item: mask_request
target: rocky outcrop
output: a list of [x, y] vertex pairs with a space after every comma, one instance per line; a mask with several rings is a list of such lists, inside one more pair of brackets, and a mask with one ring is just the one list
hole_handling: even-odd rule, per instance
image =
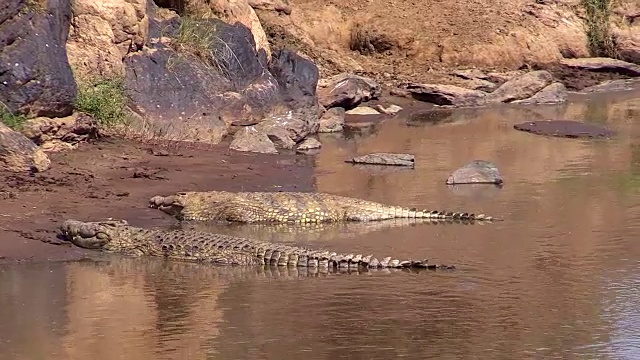
[[412, 97], [418, 100], [432, 103], [437, 105], [459, 107], [470, 107], [501, 103], [541, 104], [546, 103], [560, 103], [566, 101], [567, 95], [566, 89], [562, 84], [554, 83], [552, 74], [543, 70], [538, 70], [515, 76], [505, 82], [492, 92], [488, 93], [480, 90], [473, 90], [451, 85], [427, 84], [406, 84], [403, 88], [411, 93]]
[[[255, 130], [273, 138], [281, 147], [290, 148], [307, 135], [318, 131], [318, 103], [316, 93], [318, 78], [318, 69], [313, 63], [290, 51], [284, 50], [275, 52], [269, 62], [264, 51], [256, 52], [251, 30], [239, 23], [231, 25], [217, 19], [189, 19], [192, 25], [202, 27], [203, 31], [217, 40], [210, 43], [207, 52], [215, 58], [199, 56], [181, 47], [179, 41], [174, 38], [155, 38], [141, 51], [128, 55], [124, 61], [127, 73], [126, 87], [140, 117], [136, 127], [145, 127], [144, 132], [153, 136], [185, 141], [203, 141], [214, 144], [219, 142], [229, 133], [239, 129], [233, 127], [257, 125]], [[165, 31], [166, 35], [174, 36], [181, 20], [174, 17], [167, 19], [151, 18], [152, 28], [173, 28], [175, 33]]]
[[338, 107], [334, 107], [326, 110], [319, 120], [319, 126], [318, 133], [327, 133], [338, 132], [342, 131], [345, 121], [345, 117], [346, 113], [344, 108]]
[[97, 76], [112, 77], [125, 75], [123, 59], [128, 53], [140, 50], [145, 44], [147, 38], [149, 26], [149, 19], [147, 15], [147, 0], [73, 0], [73, 15], [66, 48], [69, 55], [69, 61], [79, 82], [86, 77]]
[[41, 117], [28, 120], [23, 125], [20, 132], [36, 144], [45, 152], [55, 152], [74, 149], [81, 143], [88, 142], [92, 140], [97, 139], [100, 135], [97, 122], [91, 117], [85, 114], [79, 113], [74, 113], [73, 115], [62, 118], [52, 118]]
[[341, 107], [349, 110], [356, 107], [363, 102], [378, 98], [381, 94], [381, 88], [379, 84], [373, 80], [365, 77], [346, 73], [342, 73], [321, 81], [318, 85], [318, 96], [320, 104], [326, 108]]
[[47, 170], [50, 166], [51, 162], [46, 154], [35, 144], [23, 135], [9, 128], [0, 122], [0, 171], [5, 171], [21, 173], [24, 172], [42, 172]]
[[3, 0], [0, 10], [0, 103], [4, 104], [10, 112], [24, 114], [30, 116], [43, 116], [54, 117], [71, 115], [76, 94], [76, 85], [67, 60], [65, 45], [71, 12], [70, 0], [48, 0], [45, 5], [40, 1]]
[[579, 58], [575, 59], [563, 59], [560, 63], [566, 67], [597, 72], [609, 72], [618, 73], [626, 76], [635, 77], [640, 76], [640, 65], [638, 65], [624, 61], [610, 58]]

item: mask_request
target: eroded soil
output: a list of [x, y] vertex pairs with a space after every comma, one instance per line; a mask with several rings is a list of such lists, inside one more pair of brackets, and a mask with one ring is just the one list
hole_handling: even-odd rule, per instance
[[107, 139], [94, 144], [87, 144], [76, 150], [63, 153], [51, 154], [52, 166], [47, 172], [34, 175], [0, 175], [0, 261], [49, 260], [61, 260], [82, 257], [88, 252], [58, 241], [56, 237], [56, 228], [64, 219], [74, 218], [80, 220], [93, 221], [106, 218], [124, 219], [137, 226], [160, 226], [173, 224], [173, 220], [161, 212], [146, 207], [151, 196], [187, 190], [210, 190], [217, 189], [234, 191], [283, 190], [309, 190], [313, 185], [311, 166], [314, 158], [292, 154], [270, 155], [230, 152], [227, 144], [206, 148], [193, 148], [170, 146], [149, 146], [116, 139]]

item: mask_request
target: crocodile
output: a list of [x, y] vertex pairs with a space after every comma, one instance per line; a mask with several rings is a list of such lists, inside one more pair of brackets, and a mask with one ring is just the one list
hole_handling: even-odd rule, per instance
[[233, 222], [254, 223], [316, 223], [350, 221], [377, 221], [398, 218], [444, 220], [453, 220], [465, 222], [501, 220], [484, 214], [421, 210], [384, 204], [355, 198], [324, 193], [284, 192], [261, 192], [191, 191], [165, 196], [154, 196], [149, 201], [149, 207], [158, 209], [181, 220], [188, 221], [211, 221], [220, 220]]
[[246, 238], [197, 231], [176, 229], [171, 230], [142, 228], [129, 225], [126, 220], [113, 220], [86, 222], [70, 219], [63, 222], [59, 227], [59, 237], [81, 248], [99, 250], [133, 256], [154, 256], [177, 260], [207, 263], [218, 265], [263, 266], [307, 268], [372, 269], [388, 268], [403, 269], [455, 269], [452, 265], [429, 264], [427, 260], [400, 260], [387, 257], [380, 260], [370, 255], [339, 254], [325, 250], [315, 250], [284, 244], [262, 242]]

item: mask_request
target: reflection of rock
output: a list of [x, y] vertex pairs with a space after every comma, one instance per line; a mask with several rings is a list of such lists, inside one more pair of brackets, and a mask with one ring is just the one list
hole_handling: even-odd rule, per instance
[[42, 117], [28, 120], [22, 127], [21, 132], [35, 143], [41, 147], [43, 151], [54, 152], [76, 148], [79, 143], [97, 139], [99, 135], [98, 126], [97, 122], [88, 115], [80, 113], [76, 113], [68, 117], [51, 119]]
[[0, 170], [12, 172], [41, 172], [45, 171], [49, 168], [51, 163], [47, 155], [35, 144], [19, 132], [12, 130], [0, 122]]
[[449, 123], [455, 121], [454, 110], [450, 109], [433, 109], [435, 110], [424, 111], [413, 113], [410, 115], [406, 122], [408, 126], [431, 125], [435, 125], [443, 123]]
[[230, 149], [243, 152], [253, 152], [269, 154], [277, 154], [278, 152], [274, 144], [265, 133], [258, 131], [253, 127], [244, 127], [235, 133], [234, 138], [230, 145]]
[[582, 89], [579, 93], [588, 93], [611, 92], [632, 90], [639, 82], [637, 79], [619, 79], [617, 80], [611, 80], [605, 81], [597, 85], [592, 86]]
[[69, 0], [30, 1], [4, 0], [0, 6], [0, 107], [6, 106], [11, 113], [26, 114], [30, 116], [66, 116], [71, 115], [76, 94], [76, 85], [68, 62], [65, 44], [70, 25], [71, 7]]
[[319, 121], [319, 127], [318, 132], [323, 133], [338, 132], [343, 130], [343, 126], [345, 122], [345, 117], [346, 113], [344, 108], [335, 107], [327, 110], [322, 116]]
[[365, 155], [354, 157], [345, 161], [346, 162], [357, 164], [389, 165], [398, 166], [403, 166], [414, 167], [415, 163], [415, 156], [410, 154], [392, 153], [372, 153]]
[[483, 160], [475, 160], [456, 170], [447, 178], [446, 183], [450, 185], [455, 184], [503, 184], [503, 179], [497, 167], [491, 162]]
[[320, 104], [326, 108], [338, 107], [342, 107], [346, 109], [351, 109], [363, 102], [378, 98], [381, 94], [381, 86], [373, 80], [365, 77], [346, 73], [342, 73], [327, 79], [322, 80], [319, 84], [318, 95]]
[[495, 197], [499, 193], [502, 186], [501, 184], [466, 184], [462, 185], [446, 185], [452, 193], [458, 196], [470, 197], [478, 200], [485, 199], [489, 199]]
[[614, 136], [616, 132], [599, 125], [583, 123], [575, 121], [559, 120], [546, 120], [544, 121], [532, 121], [514, 125], [514, 128], [521, 131], [528, 132], [539, 135], [543, 135], [559, 137], [576, 138], [608, 138]]

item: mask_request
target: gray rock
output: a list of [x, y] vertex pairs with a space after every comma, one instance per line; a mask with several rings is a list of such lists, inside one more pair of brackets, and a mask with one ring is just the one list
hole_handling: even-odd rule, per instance
[[586, 58], [562, 59], [560, 63], [570, 68], [601, 72], [606, 71], [619, 73], [627, 76], [636, 77], [640, 76], [640, 65], [635, 64], [620, 60], [609, 58], [596, 57], [594, 58]]
[[319, 85], [318, 94], [319, 101], [321, 105], [328, 109], [334, 107], [341, 107], [347, 109], [351, 109], [363, 102], [378, 98], [381, 94], [381, 88], [379, 84], [373, 80], [365, 77], [346, 73], [342, 73], [322, 81]]
[[385, 165], [400, 166], [405, 166], [414, 167], [415, 163], [415, 159], [414, 155], [409, 154], [393, 153], [373, 153], [359, 156], [346, 160], [345, 162], [357, 164]]
[[305, 151], [320, 149], [322, 145], [319, 140], [318, 140], [314, 138], [307, 138], [301, 142], [297, 147], [296, 151], [307, 152]]
[[76, 84], [68, 60], [66, 50], [66, 42], [70, 24], [71, 12], [71, 0], [48, 0], [44, 5], [42, 1], [4, 0], [0, 6], [0, 103], [4, 104], [11, 112], [25, 114], [30, 116], [63, 117], [71, 114], [76, 96]]
[[42, 172], [47, 170], [50, 166], [51, 162], [47, 155], [34, 143], [20, 133], [9, 128], [0, 122], [0, 171], [21, 173], [24, 172]]
[[521, 100], [529, 98], [551, 84], [553, 80], [553, 76], [547, 71], [541, 70], [539, 71], [532, 71], [519, 76], [514, 77], [503, 84], [487, 96], [487, 101], [494, 103], [500, 102], [507, 103], [517, 100]]
[[466, 106], [480, 106], [486, 104], [486, 93], [476, 90], [472, 90], [452, 85], [424, 84], [418, 84], [413, 83], [405, 85], [405, 89], [409, 91], [414, 99], [439, 105]]
[[342, 131], [345, 121], [345, 117], [346, 113], [344, 108], [336, 107], [327, 110], [322, 116], [319, 120], [319, 126], [318, 133], [325, 133], [338, 132]]
[[284, 114], [278, 115], [274, 115], [254, 126], [259, 131], [263, 132], [268, 135], [272, 135], [280, 138], [282, 133], [282, 129], [286, 130], [287, 135], [294, 143], [298, 143], [308, 135], [316, 133], [319, 127], [319, 121], [317, 109], [311, 108], [299, 108], [301, 109], [288, 111]]
[[446, 180], [446, 184], [450, 185], [457, 184], [503, 184], [503, 179], [497, 167], [491, 162], [483, 160], [475, 160], [470, 163], [454, 171]]
[[346, 112], [347, 115], [379, 115], [380, 113], [376, 110], [370, 107], [364, 106], [359, 106], [357, 107], [347, 111]]
[[394, 115], [402, 111], [402, 107], [393, 104], [385, 108], [385, 107], [379, 104], [380, 105], [373, 106], [375, 107], [373, 108], [381, 113], [389, 115]]
[[25, 122], [19, 131], [46, 152], [56, 152], [76, 148], [79, 143], [85, 143], [99, 138], [100, 135], [97, 122], [91, 117], [82, 113], [75, 113], [69, 117], [59, 118], [53, 118], [40, 117], [31, 119]]
[[248, 127], [245, 127], [236, 132], [233, 140], [230, 145], [230, 149], [232, 150], [244, 152], [252, 152], [268, 154], [277, 154], [278, 152], [274, 144], [265, 133], [257, 130], [252, 126]]
[[568, 93], [566, 88], [564, 84], [557, 82], [549, 85], [534, 95], [527, 99], [514, 101], [511, 103], [526, 104], [557, 104], [566, 102], [568, 97]]

